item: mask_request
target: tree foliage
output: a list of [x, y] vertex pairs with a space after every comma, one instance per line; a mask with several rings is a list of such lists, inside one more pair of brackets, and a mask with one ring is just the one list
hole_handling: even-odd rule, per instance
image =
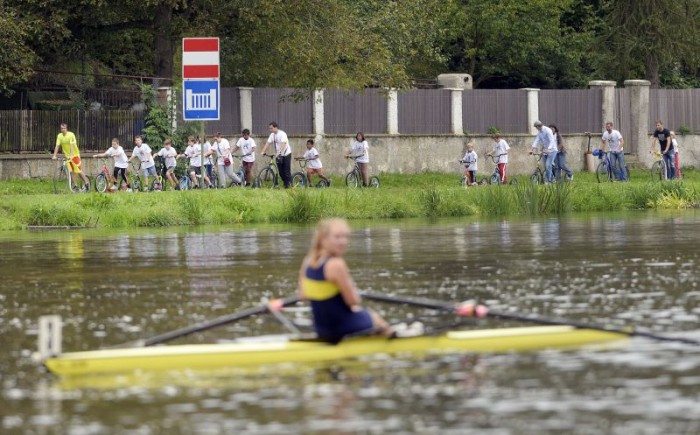
[[[0, 35], [4, 43], [0, 50], [0, 91], [26, 83], [35, 69], [80, 73], [126, 74], [178, 80], [182, 36], [220, 36], [222, 43], [222, 79], [225, 86], [325, 87], [360, 88], [371, 86], [410, 87], [412, 78], [432, 78], [442, 72], [468, 72], [478, 87], [579, 87], [591, 79], [649, 78], [655, 84], [680, 87], [698, 85], [700, 56], [695, 48], [700, 40], [700, 0], [273, 0], [5, 0], [0, 3]], [[86, 76], [44, 75], [44, 81], [70, 86], [86, 85]]]

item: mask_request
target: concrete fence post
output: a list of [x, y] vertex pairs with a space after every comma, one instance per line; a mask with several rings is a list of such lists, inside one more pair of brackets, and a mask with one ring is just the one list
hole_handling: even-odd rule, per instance
[[398, 94], [396, 89], [389, 89], [387, 96], [387, 134], [395, 135], [399, 134], [398, 121]]
[[602, 93], [601, 119], [599, 131], [602, 131], [604, 124], [608, 122], [616, 122], [617, 117], [615, 102], [615, 93], [616, 81], [611, 81], [595, 80], [588, 83], [590, 89], [600, 89]]
[[644, 152], [647, 148], [649, 140], [649, 107], [650, 81], [644, 80], [626, 80], [623, 85], [629, 89], [631, 122], [630, 123], [631, 138], [625, 138], [625, 149], [637, 153], [640, 163], [643, 163], [650, 167], [654, 159], [648, 152]]
[[324, 89], [318, 89], [313, 91], [313, 132], [317, 138], [324, 135], [325, 133], [324, 106]]
[[241, 129], [248, 129], [252, 131], [252, 127], [253, 122], [252, 117], [252, 87], [239, 87], [239, 103], [240, 121]]
[[463, 89], [453, 89], [448, 89], [451, 93], [451, 133], [455, 135], [464, 135], [463, 122]]
[[537, 131], [533, 124], [535, 121], [539, 120], [539, 93], [540, 89], [536, 88], [523, 88], [522, 90], [527, 91], [527, 120], [528, 124], [527, 131], [531, 134], [537, 134]]

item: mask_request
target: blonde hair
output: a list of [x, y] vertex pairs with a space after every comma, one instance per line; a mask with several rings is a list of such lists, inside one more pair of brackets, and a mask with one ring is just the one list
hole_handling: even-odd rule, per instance
[[339, 226], [343, 226], [349, 229], [349, 226], [346, 220], [341, 218], [330, 218], [321, 220], [317, 225], [313, 236], [311, 245], [306, 257], [306, 262], [310, 264], [319, 260], [321, 254], [322, 244], [323, 240], [329, 235], [333, 228]]

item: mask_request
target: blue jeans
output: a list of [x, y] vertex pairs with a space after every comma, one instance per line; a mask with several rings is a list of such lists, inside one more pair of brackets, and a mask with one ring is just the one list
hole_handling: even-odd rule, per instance
[[554, 151], [546, 155], [545, 166], [545, 182], [549, 183], [553, 182], [553, 164], [556, 158], [558, 153]]
[[560, 179], [562, 175], [563, 171], [569, 178], [573, 175], [571, 170], [567, 167], [566, 162], [566, 153], [560, 153], [558, 152], [555, 159], [555, 163], [556, 169], [555, 174], [558, 179]]
[[666, 153], [662, 154], [664, 162], [666, 166], [667, 174], [667, 179], [675, 179], [675, 150], [670, 150]]
[[613, 173], [618, 180], [623, 181], [626, 179], [626, 175], [624, 159], [624, 151], [617, 152], [619, 153], [609, 152], [611, 168]]

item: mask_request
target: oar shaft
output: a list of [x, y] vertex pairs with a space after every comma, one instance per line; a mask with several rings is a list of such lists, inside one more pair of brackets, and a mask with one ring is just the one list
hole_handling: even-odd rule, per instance
[[[256, 315], [265, 313], [269, 311], [268, 304], [254, 307], [229, 315], [219, 317], [210, 321], [182, 328], [155, 336], [147, 339], [143, 340], [143, 346], [151, 346], [169, 341], [195, 333], [241, 320]], [[281, 305], [286, 307], [287, 306], [295, 304], [299, 301], [299, 297], [291, 297], [282, 300]]]
[[[545, 325], [566, 325], [581, 329], [588, 329], [620, 334], [622, 335], [643, 337], [662, 341], [677, 342], [695, 345], [700, 345], [700, 341], [681, 337], [671, 337], [629, 329], [621, 329], [560, 319], [546, 318], [509, 313], [491, 309], [487, 309], [486, 315], [491, 317]], [[452, 303], [420, 298], [416, 299], [398, 296], [394, 296], [379, 294], [368, 292], [362, 292], [361, 295], [366, 299], [380, 302], [404, 304], [424, 308], [453, 312], [460, 315], [458, 311], [459, 305]]]

